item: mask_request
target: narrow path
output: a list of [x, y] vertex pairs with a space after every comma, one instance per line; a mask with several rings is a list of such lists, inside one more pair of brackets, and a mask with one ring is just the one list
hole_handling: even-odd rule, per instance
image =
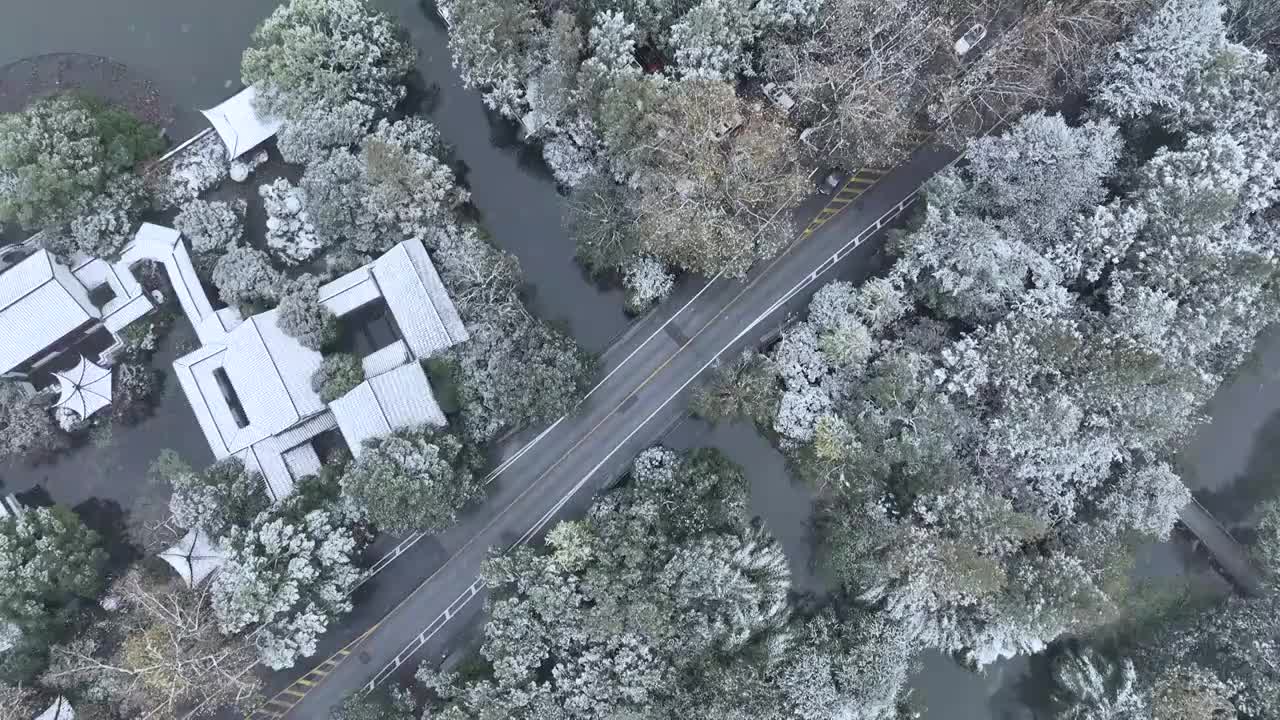
[[1263, 593], [1263, 578], [1246, 551], [1208, 511], [1194, 499], [1180, 511], [1179, 517], [1190, 532], [1195, 535], [1213, 557], [1228, 580], [1232, 581], [1243, 594], [1255, 596]]

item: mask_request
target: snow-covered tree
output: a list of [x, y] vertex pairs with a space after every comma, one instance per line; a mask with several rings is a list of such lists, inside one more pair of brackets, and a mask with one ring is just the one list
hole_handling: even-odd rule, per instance
[[455, 365], [462, 416], [461, 433], [469, 442], [480, 444], [497, 436], [503, 429], [519, 427], [536, 420], [550, 420], [570, 410], [583, 394], [594, 371], [594, 361], [568, 337], [530, 314], [519, 299], [520, 269], [516, 259], [486, 243], [472, 227], [461, 228], [449, 225], [433, 229], [425, 238], [446, 286], [471, 334], [471, 339], [448, 352]]
[[1050, 696], [1056, 707], [1056, 717], [1065, 720], [1141, 720], [1152, 717], [1147, 694], [1138, 684], [1137, 674], [1132, 661], [1126, 658], [1114, 662], [1090, 646], [1068, 646], [1054, 656], [1050, 667], [1054, 686]]
[[66, 234], [54, 234], [45, 244], [47, 248], [64, 257], [72, 257], [78, 253], [101, 258], [114, 259], [133, 236], [137, 220], [147, 206], [148, 196], [141, 179], [134, 175], [121, 173], [107, 179], [100, 193], [87, 200], [78, 215], [71, 220]]
[[377, 114], [375, 107], [356, 100], [351, 100], [330, 105], [322, 104], [297, 108], [278, 132], [277, 145], [284, 160], [292, 164], [307, 165], [324, 157], [329, 150], [351, 146], [364, 136]]
[[741, 419], [749, 419], [763, 427], [768, 425], [777, 410], [779, 391], [776, 374], [766, 356], [745, 350], [742, 355], [717, 369], [708, 384], [699, 388], [690, 402], [691, 410], [696, 414], [712, 422]]
[[196, 472], [170, 451], [165, 451], [152, 465], [152, 475], [172, 485], [170, 508], [174, 521], [179, 527], [199, 530], [215, 540], [224, 537], [235, 527], [245, 527], [270, 505], [264, 480], [260, 473], [247, 471], [240, 459], [230, 458], [219, 461], [202, 471]]
[[1175, 666], [1164, 670], [1155, 680], [1152, 690], [1152, 718], [1184, 718], [1188, 720], [1216, 720], [1220, 718], [1236, 716], [1236, 709], [1231, 700], [1233, 689], [1211, 671], [1194, 664]]
[[405, 533], [417, 530], [435, 532], [445, 529], [456, 522], [460, 512], [466, 505], [483, 496], [483, 486], [474, 473], [476, 459], [455, 435], [432, 428], [422, 427], [398, 432], [371, 442], [347, 470], [342, 479], [343, 490], [367, 515], [372, 524], [387, 533]]
[[[260, 109], [289, 123], [297, 120], [312, 125], [304, 132], [313, 138], [317, 135], [316, 120], [320, 108], [336, 110], [342, 118], [363, 117], [362, 111], [352, 111], [351, 103], [360, 103], [378, 115], [391, 111], [405, 96], [404, 78], [412, 69], [417, 55], [391, 17], [370, 7], [364, 0], [290, 0], [267, 17], [253, 34], [250, 47], [244, 53], [241, 70], [244, 83], [259, 88], [257, 100]], [[293, 147], [307, 146], [311, 140]], [[333, 124], [328, 129], [341, 130]]]
[[1223, 8], [1219, 0], [1168, 0], [1138, 26], [1133, 35], [1113, 46], [1112, 55], [1102, 69], [1094, 97], [1110, 113], [1122, 119], [1142, 117], [1153, 111], [1172, 109], [1192, 75], [1210, 63], [1226, 42], [1225, 29], [1222, 22]]
[[278, 288], [280, 273], [272, 267], [266, 253], [251, 247], [235, 247], [220, 257], [214, 266], [212, 273], [213, 284], [217, 287], [222, 300], [232, 306], [262, 303], [274, 303], [278, 298]]
[[328, 403], [341, 397], [365, 380], [364, 369], [360, 358], [350, 353], [335, 353], [326, 356], [311, 379], [312, 388], [318, 393], [322, 401]]
[[543, 157], [559, 184], [568, 188], [577, 188], [599, 172], [593, 153], [577, 144], [572, 138], [563, 133], [547, 140], [543, 146]]
[[907, 149], [912, 118], [922, 101], [915, 78], [923, 73], [933, 45], [938, 42], [927, 7], [917, 0], [849, 0], [821, 4], [813, 33], [797, 43], [782, 34], [767, 41], [764, 53], [765, 76], [783, 84], [798, 106], [792, 111], [805, 128], [803, 151], [845, 167], [860, 167], [866, 164], [887, 165], [898, 160]]
[[157, 194], [159, 203], [166, 205], [181, 205], [193, 201], [205, 192], [215, 187], [228, 177], [230, 171], [226, 147], [217, 133], [210, 133], [181, 152], [171, 159], [167, 177], [162, 182], [162, 186]]
[[1193, 499], [1187, 486], [1166, 462], [1138, 468], [1126, 467], [1118, 476], [1115, 487], [1107, 489], [1100, 504], [1103, 511], [1107, 516], [1107, 523], [1114, 525], [1120, 533], [1132, 529], [1154, 537], [1167, 540], [1181, 510]]
[[367, 191], [363, 165], [358, 155], [348, 149], [336, 149], [308, 165], [299, 184], [308, 221], [314, 226], [317, 238], [325, 246], [334, 245], [345, 240], [359, 247], [378, 248], [383, 230], [362, 203]]
[[0, 379], [0, 456], [45, 455], [65, 447], [67, 443], [66, 435], [57, 426], [48, 407], [32, 396], [21, 383]]
[[134, 717], [159, 716], [176, 717], [198, 705], [197, 717], [210, 717], [227, 706], [248, 713], [261, 702], [260, 683], [254, 674], [243, 671], [256, 661], [253, 644], [245, 637], [226, 638], [220, 631], [210, 601], [208, 585], [190, 589], [175, 578], [159, 583], [135, 568], [113, 583], [109, 593], [115, 602], [109, 614], [76, 639], [51, 649], [51, 665], [41, 678], [45, 685], [105, 704], [121, 716]]
[[1255, 528], [1257, 536], [1251, 549], [1253, 557], [1272, 578], [1280, 579], [1280, 501], [1271, 500], [1262, 504], [1258, 511], [1258, 520]]
[[825, 608], [811, 616], [795, 616], [788, 600], [790, 572], [775, 542], [749, 522], [742, 473], [714, 451], [697, 451], [683, 455], [653, 447], [636, 458], [630, 483], [599, 498], [584, 520], [558, 524], [548, 535], [549, 553], [522, 547], [491, 559], [482, 571], [490, 586], [489, 613], [482, 650], [489, 668], [462, 681], [455, 675], [422, 669], [417, 678], [432, 692], [427, 714], [469, 719], [496, 712], [516, 718], [553, 717], [580, 720], [638, 713], [703, 720], [756, 717], [885, 720], [893, 717], [911, 670], [910, 634], [885, 616], [853, 608], [846, 616]]
[[[806, 192], [806, 182], [797, 162], [798, 153], [794, 137], [787, 128], [768, 114], [752, 112], [735, 94], [731, 84], [689, 80], [671, 86], [658, 112], [651, 118], [664, 151], [647, 154], [638, 167], [643, 178], [636, 203], [643, 251], [667, 263], [710, 276], [720, 273], [733, 277], [742, 277], [756, 260], [773, 256], [790, 238], [791, 231], [787, 209]], [[742, 126], [726, 135], [724, 125], [741, 119]]]
[[469, 193], [458, 186], [452, 170], [445, 162], [446, 149], [436, 129], [429, 121], [417, 116], [410, 116], [395, 122], [381, 121], [373, 132], [361, 142], [361, 154], [367, 186], [363, 203], [378, 225], [389, 238], [381, 240], [380, 246], [389, 246], [391, 242], [419, 236], [429, 227], [449, 221], [452, 212], [469, 200]]
[[189, 240], [193, 251], [199, 253], [222, 253], [238, 245], [243, 233], [243, 222], [247, 206], [244, 200], [236, 200], [231, 202], [211, 201], [196, 199], [185, 204], [174, 219], [174, 227]]
[[484, 100], [487, 106], [510, 118], [520, 118], [524, 108], [524, 84], [528, 76], [530, 59], [524, 52], [535, 44], [535, 37], [542, 28], [531, 4], [525, 0], [445, 0], [441, 7], [450, 17], [449, 47], [462, 80], [468, 88], [485, 89]]
[[1002, 229], [1024, 238], [1033, 247], [1040, 249], [1061, 237], [1066, 225], [1080, 210], [1100, 203], [1106, 196], [1104, 182], [1114, 171], [1120, 148], [1116, 127], [1107, 122], [1091, 122], [1072, 127], [1058, 114], [1033, 113], [1022, 117], [1004, 133], [975, 140], [969, 145], [964, 176], [970, 179], [970, 185], [959, 201], [967, 210], [996, 220]]
[[[37, 99], [20, 112], [0, 114], [0, 219], [16, 222], [30, 230], [63, 226], [89, 211], [102, 215], [109, 210], [104, 204], [112, 202], [112, 196], [101, 197], [109, 185], [120, 186], [119, 176], [129, 174], [134, 166], [163, 146], [157, 132], [125, 112], [81, 95], [66, 94]], [[117, 202], [133, 195], [114, 194]]]
[[338, 706], [331, 709], [328, 720], [418, 720], [417, 704], [410, 692], [400, 688], [391, 688], [386, 691], [378, 690], [371, 693], [353, 692]]
[[637, 257], [627, 264], [623, 279], [623, 285], [627, 292], [626, 306], [629, 311], [635, 314], [641, 314], [653, 305], [662, 301], [670, 294], [674, 287], [675, 278], [660, 261], [649, 257]]
[[698, 78], [717, 81], [732, 81], [735, 75], [750, 68], [748, 49], [755, 37], [752, 15], [744, 3], [727, 0], [703, 0], [691, 8], [672, 26], [669, 42], [673, 48], [678, 73], [684, 78]]
[[449, 351], [458, 367], [458, 391], [463, 413], [463, 434], [474, 442], [483, 442], [497, 436], [502, 430], [520, 427], [532, 422], [552, 420], [571, 410], [585, 392], [594, 370], [594, 361], [566, 335], [535, 318], [528, 318], [519, 324], [484, 322], [470, 326], [471, 339]]
[[564, 221], [567, 230], [576, 242], [576, 257], [592, 274], [602, 274], [624, 267], [633, 256], [639, 244], [635, 214], [629, 203], [632, 199], [625, 189], [607, 177], [597, 176], [574, 191], [570, 198]]
[[319, 350], [338, 338], [338, 320], [332, 311], [319, 300], [320, 279], [310, 273], [282, 282], [280, 288], [280, 301], [277, 307], [277, 325], [282, 331], [298, 340], [301, 345], [312, 350]]
[[0, 620], [16, 625], [26, 634], [34, 634], [52, 628], [67, 629], [83, 603], [93, 601], [104, 586], [103, 571], [107, 556], [101, 549], [99, 535], [85, 526], [75, 514], [60, 505], [49, 508], [34, 508], [16, 517], [9, 517], [0, 523]]
[[288, 264], [295, 264], [311, 260], [326, 244], [318, 236], [307, 209], [308, 196], [302, 188], [295, 188], [286, 178], [278, 178], [273, 183], [260, 185], [258, 191], [263, 200], [264, 208], [268, 215], [266, 241], [272, 252], [282, 261]]
[[247, 528], [234, 528], [222, 544], [227, 558], [212, 582], [212, 605], [223, 633], [238, 633], [252, 625], [258, 629], [254, 638], [260, 662], [274, 669], [291, 668], [298, 658], [314, 654], [318, 637], [336, 617], [352, 609], [348, 593], [361, 576], [355, 562], [361, 550], [361, 532], [355, 527], [356, 515], [340, 503], [320, 503], [304, 492], [295, 492], [276, 506], [259, 514]]
[[1, 684], [0, 689], [0, 717], [24, 718], [33, 717], [38, 712], [37, 703], [38, 692], [29, 686]]

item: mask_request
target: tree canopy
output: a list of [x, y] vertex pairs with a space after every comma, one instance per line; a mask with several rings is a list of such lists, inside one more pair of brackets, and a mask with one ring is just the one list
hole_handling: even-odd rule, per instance
[[341, 481], [344, 493], [367, 514], [369, 521], [384, 532], [403, 533], [418, 530], [432, 532], [443, 530], [456, 522], [462, 507], [483, 496], [483, 485], [474, 474], [479, 458], [454, 435], [428, 426], [398, 432], [371, 442], [348, 468]]
[[[135, 211], [134, 190], [123, 192], [118, 190], [136, 179], [127, 179], [137, 163], [157, 152], [163, 143], [158, 132], [123, 111], [82, 95], [61, 94], [35, 100], [21, 112], [0, 114], [0, 221], [15, 221], [28, 230], [64, 227], [85, 216], [119, 211], [131, 220]], [[95, 248], [90, 244], [85, 249], [118, 250], [119, 246]], [[128, 227], [116, 235], [127, 237]]]
[[403, 79], [412, 70], [417, 54], [393, 21], [386, 15], [371, 8], [364, 0], [292, 0], [278, 7], [254, 32], [250, 47], [244, 53], [241, 70], [243, 83], [256, 86], [258, 108], [285, 121], [281, 140], [293, 161], [308, 161], [324, 148], [349, 145], [374, 118], [390, 112], [406, 94]]

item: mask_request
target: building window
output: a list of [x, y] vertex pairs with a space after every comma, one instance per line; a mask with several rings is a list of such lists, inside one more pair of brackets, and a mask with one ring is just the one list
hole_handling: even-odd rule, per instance
[[223, 368], [216, 368], [213, 372], [213, 376], [222, 393], [235, 422], [240, 429], [249, 425], [247, 416], [231, 382], [228, 375]]

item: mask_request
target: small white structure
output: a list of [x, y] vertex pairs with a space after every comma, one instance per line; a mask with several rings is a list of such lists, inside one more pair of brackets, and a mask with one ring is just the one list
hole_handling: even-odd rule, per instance
[[158, 555], [171, 565], [189, 587], [198, 585], [215, 572], [225, 561], [225, 556], [219, 547], [210, 541], [205, 534], [197, 530], [190, 530], [178, 543]]
[[18, 500], [14, 494], [10, 494], [0, 499], [0, 519], [12, 517], [17, 518], [25, 514], [26, 508]]
[[253, 104], [256, 93], [255, 87], [250, 86], [213, 108], [201, 111], [227, 146], [229, 160], [234, 160], [268, 139], [278, 131], [282, 124], [278, 119], [263, 116], [258, 113]]
[[74, 332], [99, 321], [103, 313], [90, 302], [88, 289], [78, 281], [67, 267], [57, 262], [52, 254], [45, 250], [39, 250], [0, 275], [0, 375], [13, 370]]
[[85, 419], [101, 409], [110, 406], [112, 395], [112, 371], [102, 367], [81, 356], [75, 368], [65, 371], [58, 371], [54, 373], [58, 379], [61, 390], [59, 400], [54, 407], [65, 407]]
[[74, 711], [65, 697], [59, 696], [49, 708], [32, 720], [75, 720], [76, 716]]
[[350, 451], [355, 458], [360, 455], [366, 440], [387, 435], [397, 430], [429, 424], [440, 426], [446, 425], [446, 418], [435, 400], [430, 385], [420, 364], [413, 362], [368, 379], [329, 405]]
[[957, 56], [963, 57], [987, 36], [987, 27], [980, 23], [974, 23], [956, 42], [954, 48]]

